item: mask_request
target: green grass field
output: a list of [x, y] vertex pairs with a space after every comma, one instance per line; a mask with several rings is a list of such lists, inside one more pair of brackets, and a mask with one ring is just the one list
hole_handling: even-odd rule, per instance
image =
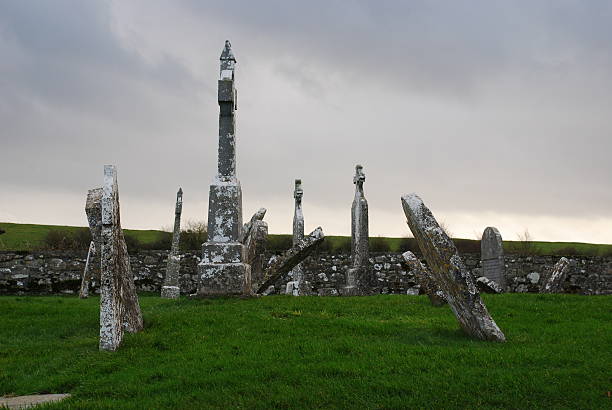
[[514, 408], [595, 409], [612, 408], [612, 400], [606, 394], [612, 390], [612, 297], [601, 296], [508, 294], [484, 296], [490, 311], [508, 338], [505, 344], [470, 340], [460, 331], [449, 307], [433, 308], [424, 296], [383, 295], [357, 298], [293, 297], [279, 296], [252, 299], [164, 300], [154, 296], [140, 297], [146, 328], [142, 333], [127, 336], [121, 349], [113, 353], [97, 351], [99, 299], [80, 300], [73, 297], [0, 297], [0, 394], [73, 393], [72, 399], [45, 408], [483, 408]]
[[[45, 236], [51, 231], [56, 230], [73, 231], [84, 228], [80, 227], [45, 225], [4, 223], [0, 222], [0, 228], [7, 232], [0, 236], [0, 250], [25, 251], [36, 250], [43, 246]], [[557, 255], [570, 256], [574, 255], [597, 256], [612, 256], [612, 244], [594, 244], [571, 242], [543, 242], [535, 241], [530, 243], [528, 253], [543, 255]], [[373, 237], [369, 239], [372, 251], [388, 251], [395, 252], [418, 249], [412, 238], [391, 238]], [[124, 229], [125, 233], [144, 245], [154, 244], [164, 238], [167, 233], [159, 230], [136, 230]], [[350, 252], [350, 237], [344, 236], [327, 236], [324, 245], [325, 250], [333, 252]], [[269, 238], [268, 248], [275, 251], [285, 249], [291, 245], [291, 235], [277, 235], [271, 234]], [[461, 253], [480, 253], [480, 242], [476, 240], [464, 239], [453, 239]], [[506, 253], [520, 253], [525, 244], [517, 241], [504, 241], [504, 246]]]

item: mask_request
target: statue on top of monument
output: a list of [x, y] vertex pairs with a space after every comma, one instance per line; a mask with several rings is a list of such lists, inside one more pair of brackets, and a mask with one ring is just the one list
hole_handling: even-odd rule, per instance
[[236, 60], [231, 48], [231, 44], [229, 40], [225, 40], [225, 45], [220, 57], [221, 62], [220, 67], [220, 80], [234, 80], [234, 71]]

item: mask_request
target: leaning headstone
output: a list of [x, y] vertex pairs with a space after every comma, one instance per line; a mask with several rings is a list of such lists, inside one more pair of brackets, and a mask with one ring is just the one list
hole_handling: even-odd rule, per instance
[[506, 286], [505, 267], [503, 244], [502, 238], [497, 228], [493, 227], [487, 227], [483, 233], [481, 241], [481, 255], [482, 275], [492, 281], [496, 282], [503, 290]]
[[101, 200], [101, 268], [100, 299], [100, 350], [115, 351], [122, 342], [124, 331], [137, 332], [143, 329], [143, 322], [126, 245], [120, 222], [119, 198], [115, 166], [107, 165], [104, 169], [104, 182]]
[[355, 194], [351, 211], [351, 265], [346, 274], [346, 284], [343, 290], [343, 295], [351, 295], [362, 294], [368, 286], [370, 277], [369, 266], [369, 233], [368, 210], [368, 203], [364, 195], [363, 185], [366, 178], [361, 165], [356, 165], [353, 181], [355, 188]]
[[178, 189], [175, 210], [175, 217], [172, 241], [171, 250], [168, 258], [165, 281], [161, 291], [161, 297], [163, 298], [178, 299], [180, 294], [179, 280], [178, 282], [180, 267], [180, 255], [179, 251], [180, 235], [180, 223], [182, 210], [183, 194], [182, 188]]
[[498, 294], [504, 292], [503, 288], [496, 282], [491, 280], [483, 276], [476, 279], [476, 283], [478, 288], [481, 292]]
[[562, 257], [554, 266], [552, 270], [543, 281], [540, 291], [540, 293], [560, 293], [562, 290], [562, 286], [569, 272], [571, 267], [571, 263], [569, 259]]
[[430, 272], [412, 252], [408, 251], [402, 254], [404, 260], [413, 273], [416, 281], [420, 287], [428, 296], [432, 305], [435, 306], [442, 306], [446, 304], [446, 300], [443, 293], [436, 284]]
[[199, 296], [230, 295], [237, 295], [251, 292], [250, 283], [251, 268], [246, 262], [246, 247], [239, 241], [242, 231], [242, 195], [241, 186], [236, 176], [236, 149], [235, 126], [236, 92], [234, 85], [234, 71], [236, 60], [231, 49], [230, 41], [226, 41], [220, 59], [220, 78], [218, 82], [219, 125], [218, 172], [210, 188], [208, 218], [208, 241], [202, 246], [202, 260], [198, 267], [199, 283], [197, 292]]
[[257, 293], [262, 293], [282, 275], [287, 273], [312, 253], [316, 248], [324, 239], [324, 235], [321, 227], [318, 227], [300, 242], [273, 260], [265, 271], [265, 277], [263, 282], [258, 288]]
[[243, 234], [240, 241], [246, 246], [246, 263], [251, 266], [250, 285], [248, 285], [250, 289], [257, 289], [263, 278], [264, 256], [268, 234], [268, 224], [263, 219], [266, 212], [266, 208], [262, 208], [256, 212], [248, 223], [244, 225]]
[[102, 221], [101, 208], [102, 188], [97, 188], [88, 191], [85, 209], [88, 221], [90, 232], [92, 239], [88, 252], [85, 267], [83, 273], [79, 297], [84, 299], [88, 297], [90, 284], [92, 280], [92, 269], [93, 261], [99, 253], [101, 248], [101, 237]]
[[[295, 246], [304, 239], [304, 219], [302, 207], [302, 202], [303, 192], [301, 179], [295, 179], [294, 202], [295, 206], [294, 211], [292, 245]], [[298, 296], [306, 292], [302, 288], [304, 280], [304, 269], [302, 263], [298, 263], [290, 272], [289, 276], [294, 279], [287, 284], [285, 293], [291, 295]]]
[[410, 194], [402, 197], [402, 205], [409, 226], [427, 263], [435, 283], [442, 291], [462, 328], [469, 335], [482, 340], [505, 341], [505, 337], [489, 313], [474, 282], [473, 278], [459, 255], [455, 245], [439, 225], [430, 211], [416, 194]]

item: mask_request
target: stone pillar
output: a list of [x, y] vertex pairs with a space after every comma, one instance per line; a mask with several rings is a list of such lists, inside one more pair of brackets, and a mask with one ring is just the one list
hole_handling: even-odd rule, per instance
[[175, 211], [175, 217], [172, 241], [171, 250], [168, 258], [165, 281], [161, 291], [161, 297], [164, 298], [177, 299], [180, 295], [179, 281], [180, 261], [179, 245], [180, 241], [180, 223], [182, 210], [183, 192], [181, 188], [178, 188]]
[[122, 342], [124, 331], [137, 332], [143, 329], [143, 321], [130, 264], [128, 252], [120, 222], [119, 196], [117, 183], [116, 170], [114, 166], [108, 165], [104, 167], [104, 183], [100, 202], [101, 214], [101, 269], [100, 300], [100, 350], [116, 350]]
[[506, 287], [505, 266], [502, 237], [497, 228], [493, 227], [488, 227], [484, 230], [481, 242], [481, 263], [483, 276], [492, 281], [496, 282], [504, 291]]
[[369, 261], [369, 238], [368, 215], [368, 203], [364, 196], [363, 185], [365, 181], [365, 176], [362, 165], [355, 165], [356, 173], [353, 179], [355, 186], [355, 196], [352, 204], [351, 217], [351, 268], [347, 269], [346, 280], [346, 285], [343, 291], [344, 295], [352, 295], [361, 294], [368, 286], [370, 278]]
[[469, 335], [479, 339], [503, 342], [506, 338], [489, 313], [474, 282], [472, 275], [467, 269], [460, 256], [453, 242], [439, 225], [431, 212], [416, 194], [409, 194], [401, 198], [403, 208], [409, 226], [428, 265], [432, 278], [444, 295], [462, 328]]
[[[301, 179], [295, 179], [294, 198], [295, 206], [294, 210], [292, 246], [297, 246], [304, 238], [304, 219], [302, 207], [302, 202], [303, 192]], [[302, 289], [304, 282], [304, 269], [302, 263], [298, 263], [291, 271], [289, 275], [293, 280], [287, 284], [285, 293], [290, 295], [297, 296], [304, 294], [305, 289]]]
[[238, 241], [242, 230], [242, 196], [241, 187], [236, 175], [235, 128], [236, 92], [234, 85], [234, 71], [236, 60], [231, 49], [230, 41], [226, 41], [220, 59], [220, 78], [218, 82], [218, 102], [220, 107], [219, 128], [218, 173], [210, 187], [208, 219], [208, 241], [203, 244], [202, 260], [198, 267], [199, 282], [198, 295], [203, 296], [226, 295], [236, 295], [250, 292], [250, 267], [246, 262], [246, 247]]

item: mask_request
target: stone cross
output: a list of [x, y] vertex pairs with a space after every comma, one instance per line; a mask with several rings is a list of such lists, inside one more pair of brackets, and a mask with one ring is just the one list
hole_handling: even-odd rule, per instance
[[161, 291], [161, 297], [175, 299], [179, 298], [180, 294], [180, 289], [178, 280], [180, 268], [180, 256], [179, 252], [180, 234], [180, 223], [182, 210], [183, 194], [182, 188], [178, 188], [175, 211], [175, 217], [172, 241], [171, 250], [168, 258], [165, 281]]
[[355, 194], [351, 211], [351, 268], [347, 269], [346, 280], [346, 284], [342, 294], [349, 295], [361, 294], [367, 286], [370, 279], [369, 264], [369, 238], [368, 215], [368, 203], [364, 195], [363, 186], [366, 178], [361, 165], [356, 165], [353, 180], [355, 187]]
[[506, 289], [505, 264], [502, 238], [497, 228], [493, 227], [488, 227], [484, 230], [481, 242], [481, 259], [482, 273], [484, 277], [497, 283], [501, 289]]
[[102, 188], [97, 188], [88, 191], [85, 208], [92, 240], [90, 244], [82, 279], [79, 297], [83, 299], [88, 297], [90, 284], [92, 279], [92, 262], [99, 254], [101, 246], [101, 231], [102, 227], [101, 216], [101, 206]]
[[[304, 219], [302, 207], [302, 202], [303, 192], [301, 179], [295, 179], [294, 198], [295, 206], [294, 210], [292, 243], [294, 247], [304, 239]], [[287, 284], [286, 293], [294, 296], [298, 296], [305, 293], [302, 287], [304, 279], [304, 272], [303, 265], [300, 263], [291, 270], [290, 275], [293, 280]]]
[[101, 226], [101, 272], [100, 295], [100, 338], [99, 349], [113, 351], [118, 348], [122, 341], [124, 331], [137, 332], [143, 329], [143, 321], [130, 264], [128, 252], [120, 222], [119, 196], [118, 191], [116, 170], [114, 166], [108, 164], [104, 169], [104, 183], [100, 200]]
[[208, 217], [208, 241], [202, 246], [202, 260], [198, 267], [199, 280], [197, 293], [201, 296], [250, 294], [251, 268], [246, 262], [246, 247], [239, 241], [242, 231], [242, 193], [240, 183], [236, 176], [236, 151], [235, 128], [236, 90], [234, 84], [234, 73], [236, 60], [232, 51], [230, 42], [226, 41], [220, 59], [220, 77], [218, 83], [219, 125], [218, 173], [210, 187]]
[[409, 226], [427, 263], [433, 279], [446, 298], [462, 328], [469, 335], [479, 339], [503, 342], [506, 338], [489, 313], [474, 282], [472, 275], [467, 269], [460, 256], [453, 242], [439, 225], [430, 211], [416, 194], [409, 194], [401, 198], [403, 208]]

